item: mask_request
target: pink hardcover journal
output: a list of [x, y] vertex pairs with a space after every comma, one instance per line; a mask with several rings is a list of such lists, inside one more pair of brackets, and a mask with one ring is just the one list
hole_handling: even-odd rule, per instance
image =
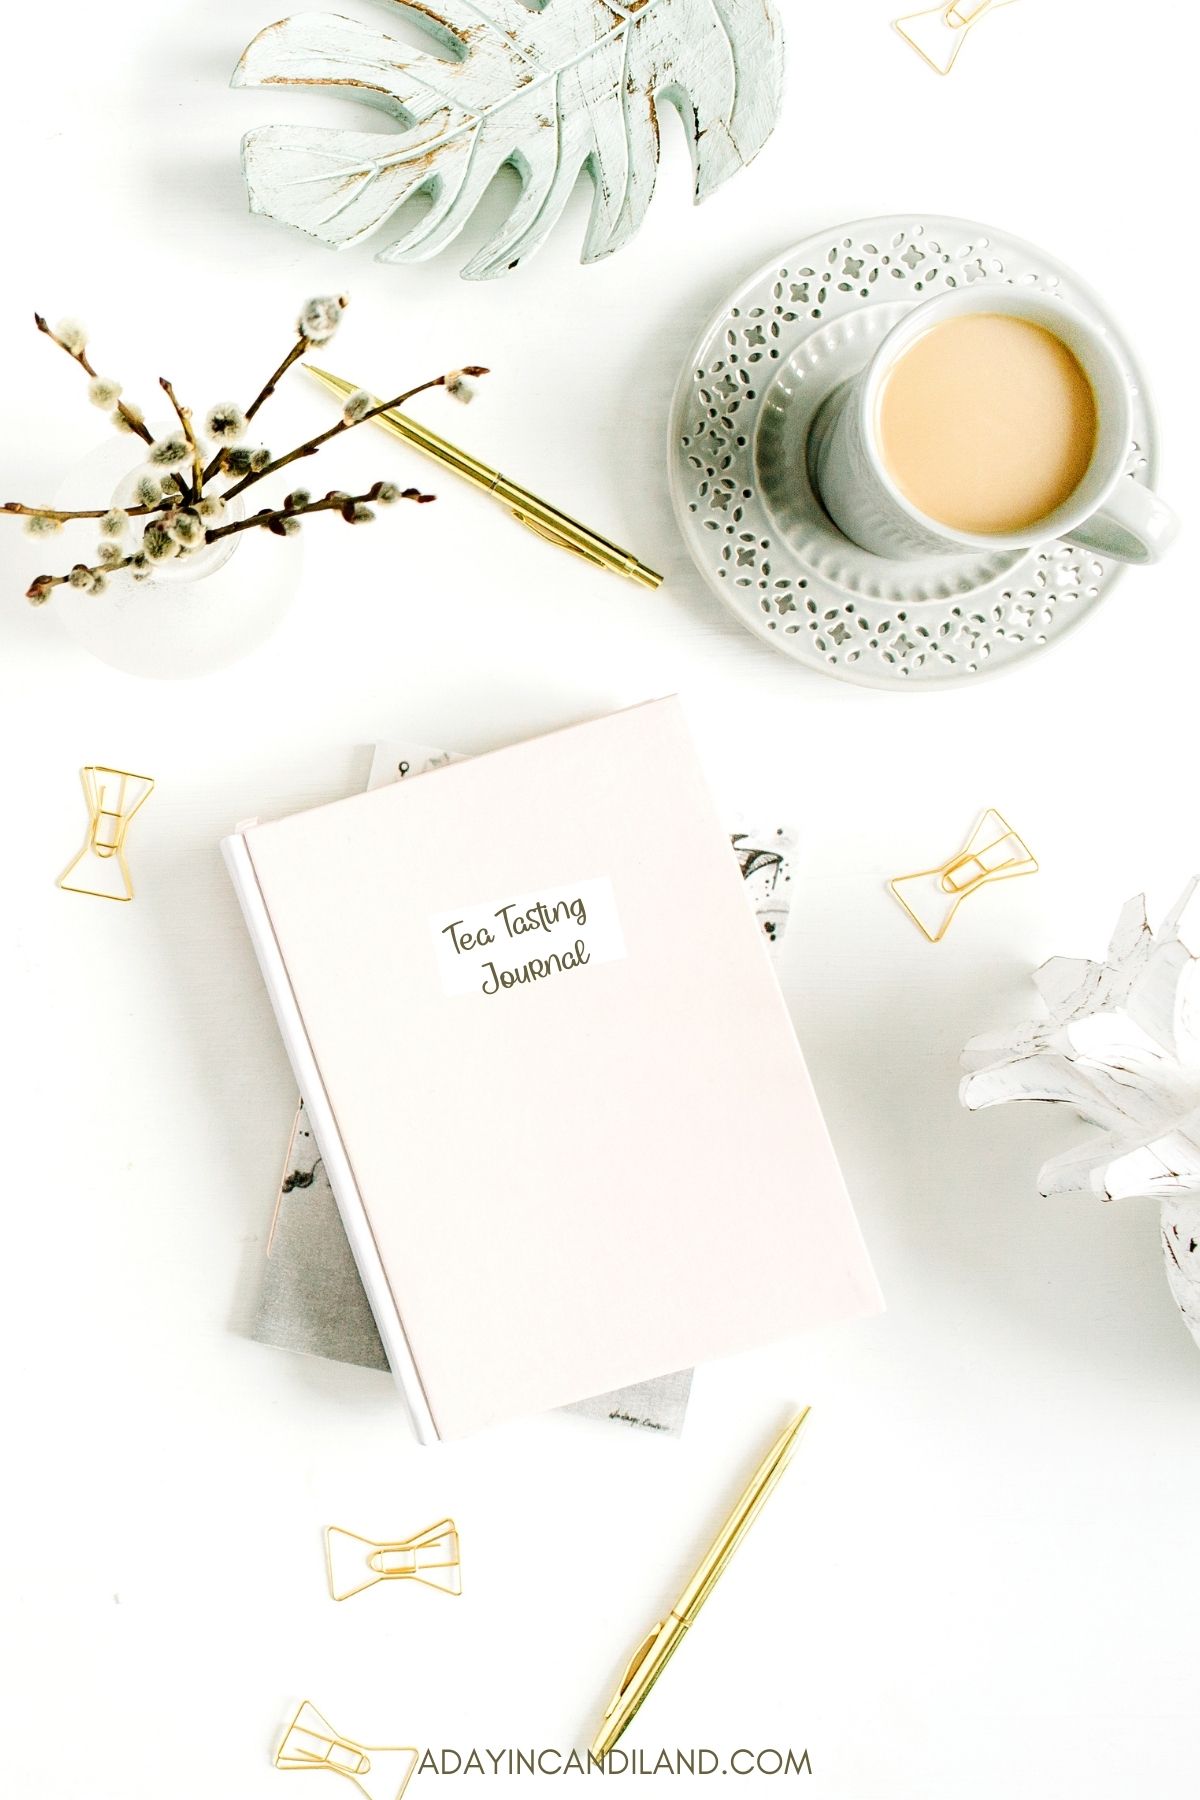
[[449, 1438], [758, 1345], [814, 1325], [880, 1310], [880, 1296], [786, 1010], [676, 700], [661, 700], [234, 835], [223, 845], [383, 1342], [422, 1441]]

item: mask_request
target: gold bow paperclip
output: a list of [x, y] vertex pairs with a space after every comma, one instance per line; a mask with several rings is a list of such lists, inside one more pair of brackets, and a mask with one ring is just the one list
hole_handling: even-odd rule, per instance
[[962, 900], [989, 882], [1038, 873], [1039, 864], [1026, 845], [995, 809], [986, 811], [961, 851], [939, 867], [894, 878], [888, 886], [928, 941], [936, 943], [943, 938]]
[[418, 1754], [416, 1747], [382, 1747], [361, 1745], [339, 1735], [311, 1702], [305, 1701], [296, 1713], [275, 1756], [274, 1766], [280, 1770], [325, 1770], [350, 1779], [369, 1800], [400, 1800], [416, 1765]]
[[[79, 771], [89, 812], [89, 829], [82, 849], [56, 881], [60, 889], [121, 901], [131, 901], [135, 894], [123, 848], [129, 824], [155, 787], [154, 779], [99, 765], [88, 765]], [[96, 885], [88, 885], [84, 878], [70, 879], [87, 863]]]
[[952, 4], [937, 7], [893, 20], [894, 27], [938, 75], [947, 75], [953, 67], [968, 33], [985, 15], [1001, 6], [1011, 4], [1013, 0], [953, 0]]
[[326, 1528], [326, 1557], [330, 1596], [336, 1601], [343, 1601], [381, 1582], [412, 1580], [458, 1597], [462, 1592], [459, 1539], [453, 1520], [445, 1518], [409, 1539], [382, 1544], [335, 1526]]

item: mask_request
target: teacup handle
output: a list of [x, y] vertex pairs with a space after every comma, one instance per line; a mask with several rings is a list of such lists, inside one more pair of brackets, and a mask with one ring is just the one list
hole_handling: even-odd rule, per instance
[[1125, 478], [1121, 481], [1110, 497], [1099, 510], [1077, 527], [1063, 534], [1067, 542], [1123, 562], [1144, 564], [1158, 561], [1174, 539], [1179, 523], [1177, 516], [1153, 491]]

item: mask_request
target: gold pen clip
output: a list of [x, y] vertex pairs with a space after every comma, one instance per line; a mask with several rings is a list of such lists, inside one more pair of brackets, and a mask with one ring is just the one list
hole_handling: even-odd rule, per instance
[[512, 517], [541, 538], [574, 554], [582, 560], [593, 566], [602, 568], [606, 566], [602, 558], [588, 551], [541, 521], [516, 508], [511, 508]]
[[663, 576], [641, 563], [634, 555], [609, 544], [604, 554], [594, 552], [544, 520], [533, 517], [518, 506], [510, 506], [510, 511], [515, 520], [546, 541], [570, 552], [591, 566], [619, 574], [649, 589], [656, 589], [663, 584]]
[[643, 1665], [653, 1649], [666, 1625], [666, 1620], [657, 1622], [648, 1633], [646, 1637], [633, 1654], [621, 1678], [619, 1685], [606, 1710], [605, 1717], [610, 1717], [620, 1705]]

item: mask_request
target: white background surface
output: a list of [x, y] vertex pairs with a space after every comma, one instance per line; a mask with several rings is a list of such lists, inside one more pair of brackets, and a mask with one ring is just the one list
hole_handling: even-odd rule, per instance
[[[282, 1791], [269, 1754], [292, 1705], [308, 1694], [350, 1735], [435, 1746], [584, 1744], [626, 1652], [672, 1595], [757, 1450], [795, 1397], [816, 1409], [803, 1454], [627, 1743], [808, 1748], [825, 1800], [1194, 1795], [1197, 1700], [1195, 1497], [1200, 1475], [1200, 1357], [1166, 1295], [1153, 1211], [1039, 1203], [1034, 1170], [1084, 1129], [1044, 1110], [967, 1117], [956, 1105], [957, 1055], [966, 1037], [1030, 1009], [1029, 969], [1050, 952], [1099, 953], [1121, 900], [1146, 885], [1159, 912], [1200, 864], [1194, 809], [1197, 600], [1190, 537], [1164, 568], [1128, 576], [1089, 627], [1018, 674], [962, 691], [880, 694], [809, 676], [738, 629], [690, 568], [668, 509], [663, 449], [667, 399], [692, 335], [741, 275], [812, 229], [874, 213], [925, 208], [996, 222], [1052, 248], [1107, 295], [1142, 356], [1161, 408], [1163, 488], [1188, 515], [1196, 486], [1194, 229], [1177, 207], [1194, 73], [1163, 20], [1115, 1], [1020, 4], [983, 23], [951, 80], [939, 83], [888, 30], [884, 0], [812, 8], [785, 0], [791, 55], [783, 123], [755, 167], [694, 213], [680, 133], [669, 127], [660, 188], [641, 238], [602, 267], [577, 267], [585, 198], [527, 271], [487, 288], [458, 281], [459, 255], [408, 272], [330, 253], [245, 212], [236, 156], [240, 132], [268, 119], [355, 117], [333, 99], [227, 91], [228, 72], [270, 4], [59, 0], [6, 18], [3, 497], [39, 498], [104, 429], [72, 367], [31, 329], [32, 309], [87, 318], [100, 360], [138, 398], [165, 372], [199, 403], [253, 390], [281, 351], [302, 298], [344, 284], [355, 301], [331, 363], [376, 386], [478, 359], [496, 371], [470, 414], [430, 403], [423, 416], [547, 491], [668, 574], [657, 596], [588, 570], [534, 540], [447, 478], [436, 507], [394, 513], [354, 538], [330, 520], [308, 531], [302, 594], [277, 637], [226, 675], [165, 686], [94, 663], [20, 597], [45, 548], [4, 530], [0, 735], [8, 781], [2, 883], [5, 1221], [4, 1786], [33, 1800], [249, 1799]], [[400, 735], [471, 751], [677, 688], [727, 803], [802, 823], [806, 850], [783, 977], [891, 1308], [884, 1319], [701, 1376], [681, 1445], [557, 1416], [432, 1452], [414, 1447], [387, 1379], [268, 1352], [244, 1339], [293, 1089], [215, 843], [236, 818], [329, 797], [362, 780], [370, 741]], [[942, 947], [927, 947], [884, 890], [887, 876], [947, 855], [986, 804], [1001, 805], [1043, 858], [1044, 874], [970, 901]], [[323, 1594], [322, 1526], [401, 1536], [450, 1511], [464, 1533], [465, 1597], [386, 1588], [335, 1609]], [[129, 838], [139, 900], [120, 909], [54, 891], [83, 823], [76, 769], [96, 759], [154, 773], [160, 785]], [[325, 464], [322, 483], [429, 471], [366, 432]], [[275, 403], [275, 441], [318, 427], [325, 404], [300, 381]]]

